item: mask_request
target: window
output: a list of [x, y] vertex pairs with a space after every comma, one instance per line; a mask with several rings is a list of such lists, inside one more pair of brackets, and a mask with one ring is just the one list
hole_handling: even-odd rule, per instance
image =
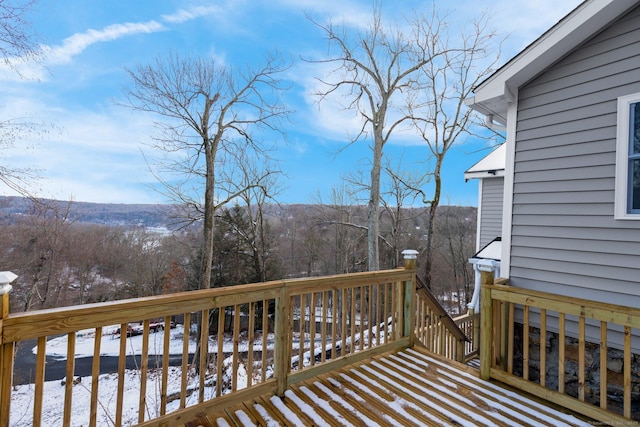
[[617, 129], [615, 205], [615, 216], [619, 219], [640, 219], [640, 94], [635, 94], [618, 98]]

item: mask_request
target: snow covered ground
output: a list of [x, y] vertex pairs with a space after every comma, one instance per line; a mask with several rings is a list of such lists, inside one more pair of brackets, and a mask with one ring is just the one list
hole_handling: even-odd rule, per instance
[[[120, 335], [116, 333], [120, 325], [104, 326], [100, 350], [100, 356], [119, 356]], [[76, 358], [93, 356], [94, 346], [94, 329], [77, 331], [75, 353]], [[47, 341], [47, 356], [66, 358], [67, 346], [67, 335]], [[183, 346], [183, 325], [178, 324], [175, 328], [170, 330], [171, 337], [170, 342], [170, 354], [182, 354]], [[162, 354], [165, 330], [149, 334], [149, 356]], [[142, 347], [143, 339], [142, 335], [127, 337], [127, 355], [138, 355], [142, 353]], [[218, 342], [210, 336], [209, 343], [209, 354], [215, 354], [218, 350]], [[233, 352], [233, 340], [229, 338], [224, 343], [223, 352], [228, 353]], [[239, 352], [247, 351], [249, 347], [246, 339], [239, 342]], [[192, 339], [189, 342], [189, 352], [193, 353], [196, 348], [196, 341]], [[259, 352], [262, 348], [262, 341], [255, 341], [254, 350]], [[273, 349], [273, 336], [268, 336], [269, 349]], [[35, 346], [32, 352], [36, 352]]]
[[[98, 425], [113, 425], [116, 411], [117, 386], [118, 382], [116, 373], [100, 375], [98, 393]], [[58, 380], [46, 382], [44, 386], [42, 425], [62, 425], [65, 386]], [[34, 391], [34, 384], [16, 386], [12, 394], [11, 407], [11, 427], [32, 426]], [[85, 376], [73, 387], [72, 426], [87, 426], [89, 421], [91, 390], [91, 376]], [[123, 425], [132, 425], [138, 422], [138, 410], [140, 390], [140, 375], [138, 371], [125, 371]], [[158, 355], [162, 353], [165, 332], [171, 333], [170, 354], [182, 355], [183, 343], [183, 325], [178, 325], [173, 329], [149, 334], [149, 356]], [[147, 419], [153, 418], [159, 415], [160, 400], [161, 374], [160, 370], [149, 370], [146, 382]], [[116, 333], [118, 325], [104, 327], [100, 350], [101, 356], [119, 356], [120, 335]], [[93, 329], [77, 332], [75, 354], [76, 358], [93, 356], [95, 338]], [[66, 358], [67, 344], [67, 335], [48, 340], [46, 349], [47, 356], [53, 357]], [[168, 395], [176, 394], [180, 391], [181, 379], [181, 367], [169, 367]], [[127, 354], [142, 354], [142, 336], [127, 337]], [[238, 388], [244, 388], [247, 383], [247, 373], [243, 366], [239, 366], [237, 378]], [[233, 339], [225, 339], [223, 350], [226, 354], [234, 351]], [[215, 354], [218, 350], [218, 344], [215, 340], [209, 339], [209, 354]], [[187, 406], [197, 404], [198, 395], [197, 391], [187, 398]], [[175, 400], [167, 404], [167, 413], [178, 409], [179, 400]], [[215, 395], [215, 388], [210, 385], [205, 389], [205, 399]], [[239, 343], [239, 351], [248, 351], [249, 345], [246, 341]], [[262, 341], [255, 341], [253, 350], [262, 351]], [[197, 343], [192, 339], [189, 343], [189, 351], [194, 352]], [[268, 336], [268, 349], [273, 350], [273, 336]], [[198, 377], [191, 377], [188, 384], [198, 384]]]

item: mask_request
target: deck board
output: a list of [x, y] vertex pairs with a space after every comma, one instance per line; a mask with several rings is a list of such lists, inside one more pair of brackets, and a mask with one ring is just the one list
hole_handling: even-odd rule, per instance
[[283, 397], [262, 396], [217, 414], [209, 414], [204, 421], [214, 426], [275, 426], [320, 425], [339, 426], [346, 425], [361, 426], [436, 425], [457, 426], [589, 426], [592, 425], [572, 415], [559, 411], [493, 383], [480, 380], [476, 369], [438, 357], [425, 350], [415, 348], [391, 352], [336, 370], [291, 386]]

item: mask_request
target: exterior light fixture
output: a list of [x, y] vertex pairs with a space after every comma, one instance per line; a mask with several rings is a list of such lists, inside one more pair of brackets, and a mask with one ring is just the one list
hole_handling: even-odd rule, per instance
[[12, 288], [11, 283], [19, 276], [9, 271], [2, 271], [0, 274], [0, 295], [6, 294], [10, 292]]
[[401, 252], [401, 253], [404, 257], [405, 260], [412, 259], [417, 259], [417, 255], [420, 253], [416, 250], [410, 249], [408, 249]]

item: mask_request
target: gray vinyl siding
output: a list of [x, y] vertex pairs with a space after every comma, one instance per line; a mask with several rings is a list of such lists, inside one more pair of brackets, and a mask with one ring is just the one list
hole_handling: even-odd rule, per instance
[[640, 308], [640, 221], [614, 219], [614, 195], [617, 97], [640, 92], [640, 9], [636, 9], [606, 29], [522, 88], [519, 92], [515, 154], [510, 281], [515, 286]]
[[485, 246], [497, 237], [501, 237], [503, 204], [504, 180], [503, 176], [494, 178], [484, 178], [482, 183], [481, 206], [481, 213], [479, 235], [479, 249]]

